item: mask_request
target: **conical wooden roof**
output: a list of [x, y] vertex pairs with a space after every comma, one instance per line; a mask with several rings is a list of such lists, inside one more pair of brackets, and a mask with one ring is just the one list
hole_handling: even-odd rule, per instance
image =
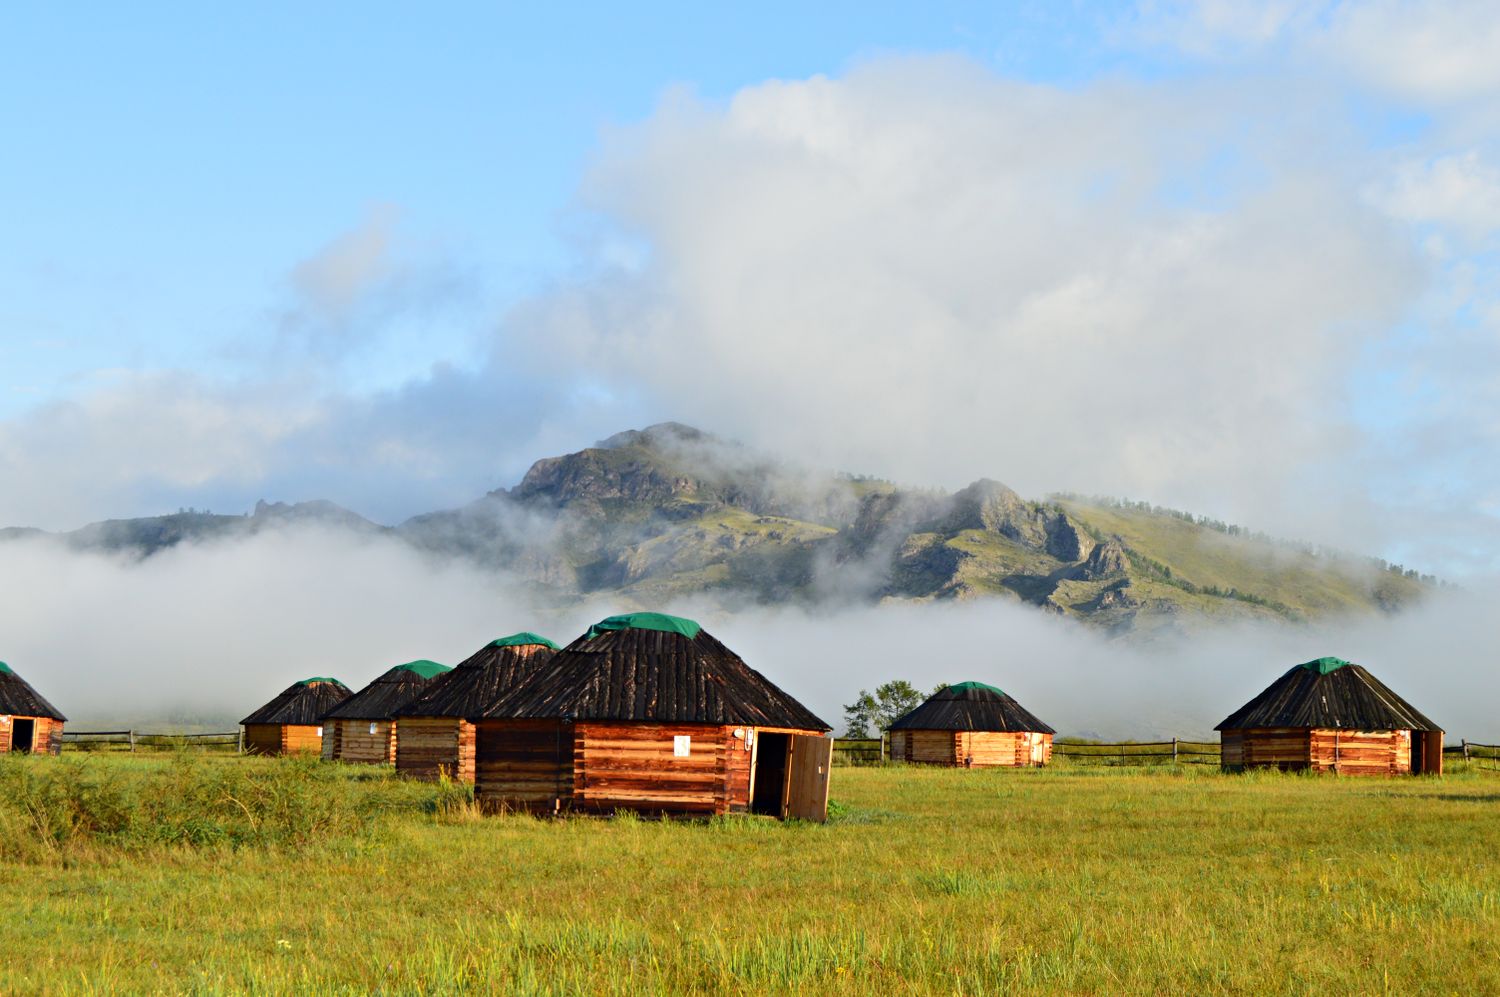
[[917, 707], [894, 722], [890, 729], [990, 731], [1003, 732], [1034, 732], [1055, 734], [1055, 730], [1030, 713], [1013, 698], [998, 688], [979, 682], [963, 682], [938, 691]]
[[482, 714], [518, 685], [523, 678], [545, 665], [556, 652], [556, 644], [534, 634], [518, 634], [491, 641], [453, 669], [430, 682], [417, 698], [395, 712], [397, 716], [453, 717], [472, 718]]
[[1358, 730], [1399, 730], [1440, 731], [1435, 724], [1361, 666], [1338, 658], [1325, 657], [1293, 666], [1265, 690], [1217, 726], [1216, 730], [1262, 728], [1308, 728]]
[[316, 725], [327, 712], [349, 697], [352, 693], [341, 681], [327, 677], [313, 677], [295, 683], [263, 706], [239, 722], [246, 724]]
[[0, 715], [28, 717], [42, 717], [63, 721], [67, 720], [60, 712], [38, 693], [6, 663], [0, 661]]
[[397, 711], [422, 694], [433, 679], [450, 671], [450, 667], [425, 659], [395, 665], [358, 692], [343, 701], [325, 714], [323, 719], [378, 720], [391, 720]]
[[603, 620], [561, 651], [485, 713], [483, 718], [524, 719], [556, 718], [699, 723], [830, 730], [828, 725], [692, 621], [654, 613]]

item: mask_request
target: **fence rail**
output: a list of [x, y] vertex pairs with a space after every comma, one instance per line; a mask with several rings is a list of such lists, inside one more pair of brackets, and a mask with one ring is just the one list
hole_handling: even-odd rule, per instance
[[1053, 747], [1054, 756], [1107, 765], [1142, 764], [1164, 764], [1167, 759], [1172, 763], [1218, 765], [1221, 757], [1220, 746], [1215, 742], [1174, 739], [1165, 741], [1149, 742], [1093, 742], [1055, 741]]
[[834, 760], [839, 763], [849, 765], [876, 765], [881, 763], [887, 758], [885, 738], [843, 738], [834, 740]]
[[112, 750], [136, 751], [141, 748], [195, 747], [205, 749], [243, 750], [243, 736], [242, 731], [197, 733], [167, 732], [145, 732], [133, 730], [64, 730], [62, 737], [62, 748], [85, 751]]

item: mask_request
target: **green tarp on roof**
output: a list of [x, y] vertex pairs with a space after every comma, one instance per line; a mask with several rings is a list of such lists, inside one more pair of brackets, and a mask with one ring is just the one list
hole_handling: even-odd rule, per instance
[[589, 630], [587, 636], [590, 640], [602, 633], [635, 629], [640, 630], [653, 630], [679, 634], [690, 639], [696, 638], [702, 627], [694, 620], [659, 613], [643, 612], [612, 616], [595, 624]]
[[1349, 665], [1348, 661], [1334, 657], [1325, 656], [1302, 664], [1298, 666], [1309, 671], [1314, 671], [1321, 675], [1325, 675]]
[[297, 683], [302, 686], [308, 686], [319, 683], [337, 683], [339, 680], [329, 677], [310, 677]]
[[494, 640], [490, 645], [498, 647], [540, 645], [548, 647], [554, 650], [558, 650], [560, 646], [548, 639], [532, 632], [522, 632]]
[[426, 679], [430, 679], [434, 676], [452, 670], [449, 666], [425, 659], [421, 659], [396, 666], [396, 668], [412, 672]]
[[0, 673], [13, 674], [12, 669], [4, 662], [0, 660]]
[[948, 689], [958, 692], [969, 690], [987, 690], [1003, 696], [1005, 693], [998, 688], [981, 682], [973, 681], [966, 681], [949, 686]]

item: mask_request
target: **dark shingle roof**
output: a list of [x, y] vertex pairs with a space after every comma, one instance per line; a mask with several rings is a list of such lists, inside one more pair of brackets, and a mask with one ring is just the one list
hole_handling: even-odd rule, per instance
[[1055, 734], [1055, 730], [1030, 713], [1013, 698], [995, 687], [976, 682], [964, 682], [941, 690], [892, 724], [891, 729], [1037, 732]]
[[594, 632], [575, 640], [481, 716], [510, 719], [572, 718], [746, 725], [829, 731], [829, 726], [704, 630], [691, 637], [669, 630], [628, 627]]
[[0, 715], [31, 717], [42, 717], [64, 721], [65, 717], [4, 662], [0, 662]]
[[470, 718], [477, 717], [515, 687], [523, 677], [541, 668], [556, 653], [554, 644], [532, 633], [514, 636], [531, 639], [519, 644], [513, 638], [501, 638], [487, 644], [451, 671], [432, 680], [415, 699], [396, 711], [397, 716], [456, 717]]
[[323, 715], [350, 696], [351, 692], [344, 684], [335, 679], [323, 677], [301, 680], [289, 687], [272, 700], [239, 722], [243, 724], [316, 725]]
[[1356, 730], [1410, 730], [1436, 731], [1440, 728], [1359, 665], [1332, 658], [1322, 658], [1294, 666], [1248, 703], [1217, 726], [1216, 730], [1260, 728], [1314, 728]]
[[393, 718], [395, 712], [423, 693], [434, 678], [450, 671], [449, 667], [425, 660], [396, 665], [325, 714], [322, 719], [385, 720]]

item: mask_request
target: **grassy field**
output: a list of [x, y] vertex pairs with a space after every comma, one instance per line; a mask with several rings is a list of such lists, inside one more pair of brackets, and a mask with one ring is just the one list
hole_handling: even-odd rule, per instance
[[0, 922], [0, 992], [335, 993], [998, 993], [1500, 993], [1500, 772], [1460, 772], [1441, 779], [1363, 780], [1269, 774], [1227, 776], [1210, 769], [1058, 767], [1046, 771], [976, 772], [903, 767], [837, 769], [834, 818], [824, 827], [739, 818], [699, 823], [477, 816], [458, 787], [410, 784], [373, 770], [274, 759], [95, 756], [0, 760], [0, 875], [11, 910]]

